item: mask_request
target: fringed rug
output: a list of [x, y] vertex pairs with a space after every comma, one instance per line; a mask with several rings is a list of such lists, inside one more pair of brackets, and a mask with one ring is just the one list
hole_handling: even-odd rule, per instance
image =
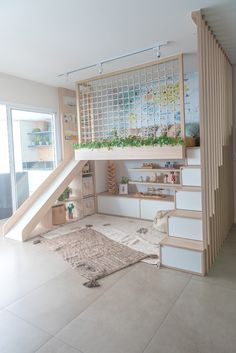
[[118, 271], [136, 263], [147, 257], [148, 255], [130, 248], [124, 245], [118, 243], [108, 238], [96, 230], [89, 228], [81, 229], [68, 234], [52, 238], [53, 239], [43, 239], [42, 242], [58, 253], [75, 269], [79, 271], [81, 275], [90, 280], [83, 285], [90, 287], [98, 286], [97, 280], [117, 271]]

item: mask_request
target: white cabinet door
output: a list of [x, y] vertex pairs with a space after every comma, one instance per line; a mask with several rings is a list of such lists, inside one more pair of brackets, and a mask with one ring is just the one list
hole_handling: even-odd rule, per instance
[[202, 203], [201, 196], [201, 192], [189, 191], [181, 191], [181, 190], [176, 192], [176, 209], [190, 210], [197, 211], [201, 211], [202, 209]]
[[198, 165], [202, 164], [200, 162], [200, 147], [198, 148], [187, 148], [187, 164], [190, 165]]
[[97, 197], [97, 201], [98, 213], [102, 213], [116, 215], [122, 216], [139, 218], [140, 216], [139, 203], [139, 199], [134, 199], [126, 197], [98, 195]]
[[203, 253], [201, 252], [190, 250], [188, 249], [178, 248], [167, 246], [162, 246], [161, 249], [161, 264], [164, 266], [175, 268], [183, 270], [201, 274], [202, 273], [203, 261]]
[[94, 194], [94, 190], [93, 177], [83, 177], [82, 182], [83, 195], [84, 197], [89, 195], [93, 195]]
[[203, 240], [202, 229], [202, 220], [200, 219], [196, 219], [184, 217], [176, 217], [170, 216], [168, 219], [168, 231], [169, 229], [168, 235], [170, 236], [183, 238], [202, 241]]
[[200, 167], [198, 168], [189, 167], [187, 168], [183, 167], [182, 169], [181, 167], [181, 173], [182, 185], [185, 186], [201, 186], [201, 171]]
[[141, 217], [142, 219], [153, 220], [155, 216], [157, 211], [164, 210], [169, 210], [174, 209], [174, 202], [165, 201], [153, 200], [141, 200], [141, 208], [140, 206], [141, 212]]
[[89, 197], [84, 199], [83, 200], [83, 212], [84, 216], [90, 215], [94, 213], [95, 211], [95, 206], [94, 197]]

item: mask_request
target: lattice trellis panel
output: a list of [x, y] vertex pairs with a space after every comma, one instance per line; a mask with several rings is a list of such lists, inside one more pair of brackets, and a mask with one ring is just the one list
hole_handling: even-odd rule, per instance
[[181, 128], [184, 124], [183, 91], [182, 56], [177, 56], [164, 61], [164, 60], [130, 69], [122, 72], [101, 76], [90, 80], [84, 81], [78, 83], [78, 104], [80, 132], [80, 142], [87, 142], [97, 140], [109, 139], [117, 135], [123, 137], [134, 135], [143, 137], [164, 135], [175, 136], [181, 136]]

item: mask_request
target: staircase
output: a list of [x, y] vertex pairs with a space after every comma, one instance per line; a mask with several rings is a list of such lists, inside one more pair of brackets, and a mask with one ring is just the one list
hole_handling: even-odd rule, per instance
[[175, 193], [175, 208], [169, 215], [167, 220], [168, 224], [167, 231], [168, 236], [160, 243], [161, 266], [167, 267], [185, 271], [201, 275], [205, 275], [204, 256], [204, 252], [202, 218], [201, 180], [200, 152], [200, 148], [195, 147], [193, 148], [188, 148], [186, 152], [187, 161], [187, 165], [183, 166], [180, 173], [181, 179], [181, 186]]

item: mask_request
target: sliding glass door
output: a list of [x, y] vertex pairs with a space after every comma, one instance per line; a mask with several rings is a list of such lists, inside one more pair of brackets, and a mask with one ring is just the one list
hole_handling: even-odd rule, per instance
[[56, 165], [55, 141], [54, 120], [54, 115], [52, 114], [15, 109], [11, 109], [14, 155], [14, 163], [17, 199], [17, 207], [19, 207], [38, 187], [47, 177], [52, 171]]
[[7, 110], [6, 105], [0, 104], [0, 139], [1, 143], [0, 152], [0, 220], [7, 218], [11, 216], [13, 207], [12, 206], [12, 202], [11, 179], [10, 167], [9, 154], [8, 132], [7, 121]]
[[0, 219], [7, 218], [33, 193], [55, 168], [57, 163], [56, 139], [55, 124], [55, 114], [36, 110], [19, 109], [6, 105], [0, 105], [0, 134], [1, 138], [0, 161]]

